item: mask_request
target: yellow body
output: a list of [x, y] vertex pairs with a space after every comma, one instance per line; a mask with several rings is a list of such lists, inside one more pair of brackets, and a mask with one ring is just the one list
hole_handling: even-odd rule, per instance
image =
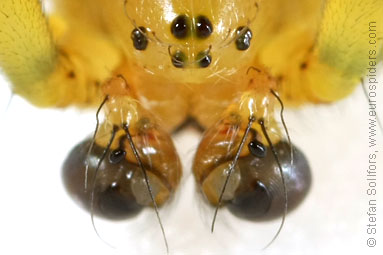
[[[262, 67], [279, 80], [278, 91], [286, 104], [297, 105], [307, 102], [329, 102], [340, 99], [351, 93], [361, 77], [365, 74], [368, 61], [367, 52], [374, 47], [377, 62], [381, 58], [382, 40], [377, 40], [373, 47], [369, 41], [369, 23], [375, 21], [377, 38], [382, 38], [383, 4], [380, 0], [354, 1], [349, 0], [311, 1], [284, 1], [280, 0], [246, 1], [225, 1], [221, 0], [201, 1], [159, 0], [151, 1], [129, 0], [124, 7], [124, 0], [93, 0], [73, 1], [55, 0], [51, 14], [44, 14], [39, 0], [24, 1], [2, 0], [0, 4], [0, 67], [10, 79], [14, 93], [19, 94], [37, 106], [97, 105], [102, 101], [101, 83], [116, 74], [123, 74], [143, 105], [162, 120], [166, 130], [171, 130], [182, 122], [188, 115], [193, 115], [205, 128], [215, 122], [222, 111], [247, 88], [250, 79], [246, 72], [250, 66]], [[173, 18], [181, 13], [191, 16], [203, 14], [209, 17], [215, 29], [211, 37], [205, 40], [194, 38], [179, 41], [170, 34], [170, 24]], [[171, 51], [181, 48], [186, 50], [188, 56], [194, 56], [200, 50], [210, 47], [214, 63], [206, 69], [191, 68], [177, 69], [171, 65], [168, 46]], [[253, 32], [252, 46], [246, 51], [240, 52], [235, 49], [231, 34], [239, 25], [248, 26]], [[135, 26], [144, 26], [155, 32], [155, 36], [151, 34], [148, 49], [144, 51], [134, 50], [130, 35]]]

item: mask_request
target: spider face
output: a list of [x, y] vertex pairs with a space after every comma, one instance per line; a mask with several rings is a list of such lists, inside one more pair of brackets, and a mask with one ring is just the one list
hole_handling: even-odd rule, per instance
[[[149, 73], [154, 73], [158, 76], [171, 77], [182, 83], [193, 84], [207, 83], [210, 77], [218, 74], [224, 79], [236, 79], [233, 70], [244, 69], [255, 54], [254, 46], [256, 39], [252, 40], [254, 23], [258, 7], [254, 1], [236, 7], [229, 1], [209, 1], [203, 4], [181, 1], [172, 1], [172, 5], [168, 6], [156, 1], [150, 7], [138, 1], [126, 1], [125, 8], [127, 17], [125, 27], [129, 27], [131, 35], [131, 40], [124, 41], [124, 48], [135, 61], [135, 65], [141, 67]], [[158, 9], [158, 12], [153, 12], [152, 9]], [[218, 9], [217, 6], [226, 6]]]

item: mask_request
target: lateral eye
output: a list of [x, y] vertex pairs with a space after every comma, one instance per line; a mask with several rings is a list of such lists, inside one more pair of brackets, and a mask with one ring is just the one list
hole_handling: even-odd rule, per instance
[[[250, 46], [250, 42], [252, 38], [252, 33], [250, 29], [246, 27], [242, 26], [241, 26], [237, 28], [237, 35], [241, 35], [236, 39], [235, 43], [237, 49], [241, 51], [247, 50]], [[245, 31], [241, 31], [244, 29], [245, 29]]]
[[201, 15], [196, 18], [196, 36], [201, 39], [209, 37], [212, 32], [213, 32], [213, 28], [212, 24], [208, 18], [204, 16]]
[[173, 21], [171, 25], [171, 32], [175, 37], [179, 39], [183, 39], [187, 37], [189, 34], [190, 27], [190, 23], [188, 17], [185, 15], [178, 15]]
[[146, 28], [141, 26], [139, 29], [135, 28], [132, 32], [131, 34], [131, 38], [133, 42], [135, 49], [142, 51], [146, 49], [148, 44], [148, 40], [146, 36]]

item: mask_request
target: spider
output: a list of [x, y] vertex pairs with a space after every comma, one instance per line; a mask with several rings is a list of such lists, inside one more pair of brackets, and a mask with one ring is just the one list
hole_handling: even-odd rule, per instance
[[[47, 19], [43, 12], [39, 1], [19, 2], [7, 0], [0, 3], [0, 65], [11, 82], [12, 91], [40, 107], [66, 107], [71, 105], [97, 108], [97, 124], [93, 137], [81, 142], [71, 150], [64, 164], [64, 182], [70, 194], [94, 215], [115, 219], [123, 219], [136, 216], [146, 207], [154, 209], [167, 251], [168, 245], [159, 209], [172, 201], [181, 183], [181, 162], [169, 134], [189, 118], [194, 120], [205, 131], [193, 161], [193, 171], [201, 198], [213, 208], [212, 232], [220, 208], [225, 207], [237, 217], [250, 221], [261, 221], [280, 218], [282, 223], [270, 243], [274, 241], [282, 227], [287, 213], [301, 203], [310, 188], [311, 176], [309, 164], [303, 153], [292, 143], [283, 118], [284, 107], [333, 102], [349, 96], [365, 73], [370, 61], [378, 63], [381, 58], [381, 27], [373, 25], [382, 7], [378, 1], [357, 2], [334, 0], [324, 3], [320, 1], [295, 2], [271, 1], [147, 1], [54, 1], [54, 9]], [[368, 28], [373, 29], [378, 38], [369, 38]], [[100, 113], [104, 111], [104, 119], [100, 121]]]

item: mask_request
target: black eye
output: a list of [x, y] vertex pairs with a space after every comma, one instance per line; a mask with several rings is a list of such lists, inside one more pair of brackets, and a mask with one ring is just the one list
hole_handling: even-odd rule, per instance
[[[242, 51], [247, 50], [250, 46], [250, 42], [252, 38], [252, 33], [250, 29], [242, 26], [237, 28], [237, 35], [241, 34], [236, 40], [235, 42], [236, 46], [237, 49]], [[245, 29], [245, 30], [243, 33], [242, 30]]]
[[172, 61], [173, 65], [177, 68], [183, 68], [185, 64], [186, 58], [185, 54], [181, 51], [177, 50], [179, 51], [176, 51], [174, 55], [172, 57]]
[[133, 40], [133, 44], [135, 48], [136, 49], [142, 51], [146, 49], [148, 44], [148, 41], [146, 35], [145, 36], [146, 31], [145, 27], [139, 27], [139, 29], [134, 29], [131, 34], [131, 39]]
[[248, 145], [249, 150], [252, 155], [259, 158], [264, 158], [266, 155], [266, 151], [267, 153], [266, 147], [261, 143], [256, 140], [252, 140]]
[[201, 52], [198, 54], [196, 59], [197, 59], [199, 67], [204, 68], [208, 67], [211, 63], [212, 59], [211, 55], [205, 51], [203, 52]]
[[181, 39], [185, 38], [188, 36], [190, 28], [189, 24], [188, 17], [184, 15], [180, 15], [174, 19], [171, 25], [171, 32], [176, 38]]
[[196, 19], [196, 36], [199, 38], [207, 38], [213, 31], [213, 27], [210, 21], [207, 17], [203, 16], [198, 16]]
[[109, 159], [110, 163], [114, 164], [118, 164], [119, 163], [125, 158], [126, 152], [126, 151], [121, 149], [117, 149], [113, 151], [110, 154]]

